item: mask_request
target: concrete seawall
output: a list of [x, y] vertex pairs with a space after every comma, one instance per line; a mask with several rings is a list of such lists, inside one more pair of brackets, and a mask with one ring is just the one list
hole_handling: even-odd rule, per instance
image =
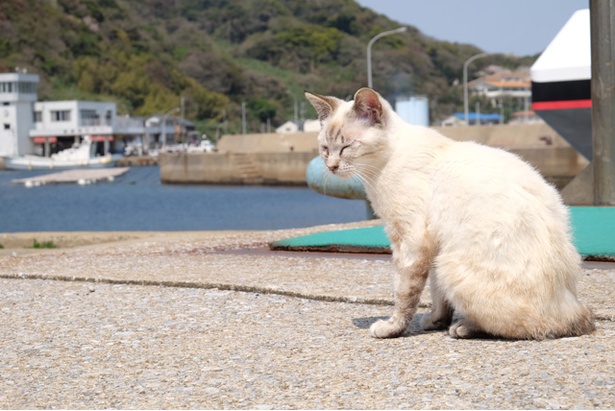
[[[297, 133], [288, 135], [274, 134], [231, 135], [223, 137], [218, 144], [219, 153], [161, 153], [159, 159], [161, 178], [162, 182], [172, 184], [249, 184], [282, 185], [305, 185], [307, 164], [316, 156], [318, 151], [316, 133]], [[501, 147], [516, 153], [533, 165], [550, 181], [560, 189], [588, 165], [588, 161], [574, 150], [555, 131], [545, 124], [532, 124], [530, 125], [504, 125], [473, 127], [458, 127], [436, 128], [440, 132], [457, 141], [472, 141], [496, 147]]]
[[229, 184], [278, 185], [306, 185], [306, 165], [316, 156], [317, 152], [255, 153], [162, 153], [158, 156], [162, 183], [179, 184]]

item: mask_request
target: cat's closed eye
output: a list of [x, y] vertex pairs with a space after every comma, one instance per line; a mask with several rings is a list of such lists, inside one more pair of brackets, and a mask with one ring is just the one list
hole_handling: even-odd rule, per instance
[[329, 150], [327, 146], [321, 146], [321, 150], [322, 154], [324, 157], [328, 157], [329, 155]]

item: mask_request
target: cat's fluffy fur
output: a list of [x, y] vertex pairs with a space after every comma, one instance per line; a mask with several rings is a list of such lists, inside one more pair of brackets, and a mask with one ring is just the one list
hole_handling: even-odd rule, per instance
[[[512, 153], [470, 142], [456, 142], [429, 128], [411, 125], [402, 120], [378, 93], [368, 88], [361, 88], [350, 102], [305, 92], [306, 96], [318, 112], [322, 127], [318, 138], [321, 155], [331, 172], [342, 177], [358, 176], [363, 182], [373, 209], [384, 221], [397, 269], [394, 285], [395, 307], [390, 319], [373, 323], [369, 331], [377, 338], [397, 337], [405, 332], [414, 314], [429, 274], [433, 308], [422, 320], [423, 328], [430, 330], [447, 328], [452, 337], [466, 338], [485, 333], [506, 338], [525, 339], [541, 339], [586, 334], [595, 330], [591, 312], [577, 300], [576, 283], [580, 269], [580, 258], [571, 241], [567, 210], [556, 190], [543, 179], [536, 170]], [[451, 325], [454, 311], [461, 318]]]

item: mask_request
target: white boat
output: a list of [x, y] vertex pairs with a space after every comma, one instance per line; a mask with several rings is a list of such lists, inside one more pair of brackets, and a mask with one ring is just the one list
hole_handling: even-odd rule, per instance
[[192, 153], [198, 153], [202, 152], [209, 153], [216, 151], [215, 145], [209, 140], [205, 139], [200, 141], [198, 145], [192, 145], [188, 146], [187, 151], [187, 152]]
[[76, 168], [84, 167], [89, 168], [114, 166], [112, 165], [123, 156], [115, 156], [110, 154], [99, 156], [95, 156], [95, 146], [92, 142], [89, 136], [85, 136], [82, 142], [70, 148], [51, 155], [50, 157], [44, 157], [32, 155], [28, 155], [3, 158], [5, 168], [11, 170], [57, 169]]

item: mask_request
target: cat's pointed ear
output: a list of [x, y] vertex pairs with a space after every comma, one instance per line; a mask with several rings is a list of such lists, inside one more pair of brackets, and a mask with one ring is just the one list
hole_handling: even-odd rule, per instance
[[312, 105], [316, 110], [318, 115], [321, 122], [328, 118], [342, 101], [334, 97], [328, 97], [315, 94], [305, 91], [304, 93], [306, 97]]
[[365, 87], [360, 89], [355, 93], [353, 109], [356, 115], [360, 118], [369, 120], [371, 124], [382, 124], [384, 119], [384, 111], [382, 103], [381, 103], [379, 94], [370, 88]]

